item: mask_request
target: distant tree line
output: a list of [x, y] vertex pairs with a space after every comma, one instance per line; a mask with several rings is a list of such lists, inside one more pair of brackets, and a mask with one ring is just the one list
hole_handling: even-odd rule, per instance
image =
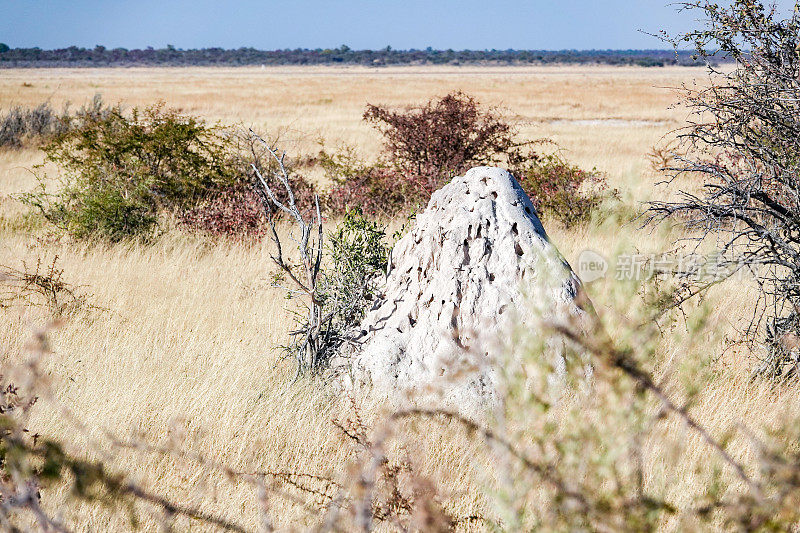
[[149, 65], [168, 66], [221, 65], [228, 66], [251, 65], [313, 65], [346, 64], [371, 66], [420, 64], [504, 64], [544, 64], [555, 63], [654, 66], [677, 65], [691, 66], [701, 64], [689, 51], [657, 50], [562, 50], [558, 51], [538, 50], [437, 50], [429, 47], [423, 50], [395, 50], [390, 47], [378, 50], [354, 50], [345, 45], [334, 49], [305, 49], [261, 50], [243, 47], [236, 49], [210, 48], [183, 50], [170, 45], [160, 49], [150, 47], [143, 49], [108, 48], [99, 45], [91, 49], [72, 46], [67, 48], [48, 50], [37, 48], [12, 48], [0, 42], [0, 68], [21, 67], [57, 67], [64, 66], [79, 67]]

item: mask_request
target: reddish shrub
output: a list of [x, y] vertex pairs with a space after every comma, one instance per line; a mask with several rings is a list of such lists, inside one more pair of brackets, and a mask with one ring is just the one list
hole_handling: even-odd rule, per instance
[[180, 222], [191, 230], [207, 233], [211, 235], [232, 238], [250, 238], [262, 236], [268, 227], [266, 218], [264, 214], [260, 198], [251, 188], [239, 185], [227, 188], [202, 204], [187, 210], [179, 215]]
[[517, 129], [494, 109], [483, 110], [475, 99], [459, 91], [424, 105], [402, 111], [392, 111], [382, 106], [368, 105], [363, 118], [384, 135], [384, 148], [381, 160], [374, 164], [369, 164], [358, 158], [351, 148], [332, 155], [321, 152], [319, 162], [334, 183], [327, 204], [332, 211], [341, 213], [357, 207], [369, 215], [391, 216], [398, 212], [427, 202], [433, 192], [454, 177], [477, 165], [505, 165], [517, 178], [543, 215], [557, 219], [569, 226], [587, 220], [602, 201], [605, 178], [596, 171], [585, 171], [555, 155], [542, 156], [531, 149], [534, 143], [517, 141]]
[[347, 147], [333, 154], [321, 151], [317, 160], [333, 183], [325, 199], [325, 208], [335, 214], [343, 214], [358, 208], [362, 213], [375, 217], [389, 217], [401, 210], [427, 200], [433, 190], [427, 178], [417, 175], [407, 175], [380, 163], [369, 164], [360, 159], [352, 148]]
[[335, 184], [326, 196], [326, 207], [333, 213], [340, 214], [358, 208], [365, 214], [375, 217], [387, 218], [404, 209], [411, 208], [425, 203], [435, 189], [427, 177], [416, 175], [407, 176], [389, 168], [374, 166], [358, 176]]
[[383, 106], [368, 105], [362, 118], [381, 132], [384, 138], [384, 153], [392, 167], [403, 172], [416, 175], [435, 176], [442, 182], [477, 165], [496, 164], [525, 145], [515, 141], [517, 130], [494, 109], [482, 110], [475, 99], [461, 92], [457, 91], [419, 107], [410, 108], [402, 112], [392, 111]]
[[[248, 239], [262, 237], [268, 230], [268, 220], [264, 211], [264, 205], [268, 206], [249, 184], [239, 183], [224, 189], [204, 203], [183, 212], [179, 215], [179, 222], [191, 230], [205, 233], [215, 236], [236, 239]], [[295, 176], [290, 180], [296, 203], [302, 209], [310, 211], [314, 204], [315, 188], [303, 178]], [[284, 202], [288, 200], [286, 191], [282, 186], [276, 184], [271, 187], [279, 201]], [[283, 216], [283, 212], [272, 212], [277, 217]]]
[[567, 162], [557, 155], [533, 157], [527, 164], [512, 171], [536, 207], [541, 217], [557, 219], [568, 227], [587, 221], [600, 204], [607, 191], [607, 184], [604, 176], [595, 170], [587, 171]]

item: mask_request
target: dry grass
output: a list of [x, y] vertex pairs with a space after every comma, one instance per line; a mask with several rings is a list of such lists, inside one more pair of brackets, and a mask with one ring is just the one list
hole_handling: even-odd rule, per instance
[[[345, 476], [352, 451], [330, 423], [343, 409], [323, 388], [304, 380], [292, 382], [293, 368], [279, 361], [274, 347], [285, 337], [288, 316], [282, 296], [269, 287], [267, 245], [212, 244], [174, 231], [154, 245], [91, 246], [47, 238], [43, 229], [26, 230], [1, 221], [17, 218], [23, 208], [6, 195], [31, 189], [34, 180], [27, 169], [41, 160], [36, 150], [0, 151], [0, 264], [14, 266], [59, 255], [66, 281], [87, 287], [95, 304], [108, 310], [79, 314], [54, 334], [54, 351], [45, 362], [57, 398], [91, 429], [87, 436], [56, 411], [37, 410], [33, 430], [67, 439], [96, 458], [110, 446], [101, 429], [159, 444], [176, 438], [182, 447], [243, 471], [280, 470]], [[48, 98], [57, 106], [66, 99], [78, 105], [100, 92], [108, 102], [145, 106], [159, 100], [215, 121], [251, 124], [271, 132], [283, 129], [295, 152], [313, 153], [320, 136], [330, 145], [342, 141], [374, 154], [379, 140], [359, 119], [367, 102], [397, 105], [419, 102], [461, 88], [487, 104], [503, 106], [524, 121], [523, 133], [530, 138], [551, 137], [579, 164], [604, 171], [626, 201], [637, 202], [658, 195], [646, 155], [654, 143], [680, 124], [686, 111], [667, 108], [676, 98], [669, 88], [703, 74], [699, 70], [589, 67], [488, 68], [366, 68], [6, 70], [0, 78], [0, 109], [12, 104], [34, 105]], [[720, 433], [742, 419], [754, 427], [775, 424], [782, 410], [800, 402], [798, 389], [775, 390], [748, 382], [748, 360], [724, 351], [717, 339], [704, 347], [718, 361], [694, 411]], [[249, 528], [257, 527], [256, 502], [249, 488], [180, 461], [142, 452], [120, 452], [110, 466], [128, 471], [146, 487], [231, 517], [241, 517]], [[483, 512], [487, 454], [459, 433], [431, 430], [407, 451], [422, 472], [443, 481], [445, 506], [457, 516]], [[572, 263], [585, 247], [608, 253], [617, 249], [659, 250], [667, 247], [668, 235], [644, 233], [635, 227], [601, 225], [569, 231], [551, 227], [551, 238]], [[126, 515], [96, 506], [59, 506], [69, 495], [54, 489], [45, 500], [79, 531], [122, 530]], [[45, 318], [34, 309], [0, 310], [0, 356], [9, 363], [20, 360], [27, 333]], [[714, 293], [714, 319], [720, 338], [746, 319], [750, 294], [739, 287], [724, 285]], [[678, 502], [688, 502], [696, 489], [692, 464], [702, 461], [708, 451], [694, 438], [687, 437], [686, 472], [679, 483], [665, 489]], [[275, 497], [270, 512], [277, 525], [304, 527], [309, 515], [286, 500]], [[674, 352], [670, 341], [665, 341], [661, 374], [679, 367], [686, 354]], [[589, 287], [600, 308], [612, 279]], [[212, 487], [213, 498], [198, 499], [197, 486]], [[685, 431], [675, 422], [663, 426], [665, 434]], [[656, 473], [663, 457], [646, 457]], [[747, 454], [744, 443], [735, 442], [734, 454]]]

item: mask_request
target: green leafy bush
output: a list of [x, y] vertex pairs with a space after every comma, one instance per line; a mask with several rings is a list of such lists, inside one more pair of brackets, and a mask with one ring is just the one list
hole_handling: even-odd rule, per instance
[[[313, 285], [306, 285], [307, 292], [294, 286], [285, 287], [286, 277], [280, 270], [276, 273], [275, 284], [287, 290], [287, 297], [292, 298], [297, 294], [311, 295], [310, 301], [302, 303], [303, 310], [295, 313], [295, 323], [288, 343], [283, 349], [287, 358], [298, 358], [298, 372], [309, 371], [315, 372], [327, 368], [333, 358], [344, 345], [354, 339], [356, 327], [379, 292], [381, 275], [386, 270], [390, 251], [384, 226], [365, 217], [361, 211], [356, 209], [346, 213], [334, 231], [328, 234], [321, 269]], [[314, 336], [312, 364], [304, 364], [297, 354], [303, 354], [308, 349], [310, 336]], [[297, 280], [303, 277], [300, 269], [293, 268], [292, 279]]]
[[154, 205], [170, 208], [189, 205], [223, 185], [231, 184], [236, 178], [226, 147], [226, 140], [219, 130], [207, 126], [199, 119], [157, 105], [143, 109], [133, 108], [128, 119], [118, 107], [104, 116], [88, 117], [78, 126], [61, 135], [44, 148], [49, 160], [57, 163], [83, 181], [96, 183], [112, 179], [121, 190], [130, 193], [143, 186]]
[[198, 119], [157, 105], [142, 109], [134, 108], [127, 117], [118, 106], [106, 110], [96, 107], [85, 109], [71, 125], [43, 148], [49, 162], [57, 164], [62, 172], [59, 190], [54, 193], [45, 192], [43, 179], [39, 190], [22, 198], [29, 204], [39, 208], [47, 219], [76, 237], [100, 237], [115, 241], [131, 236], [147, 236], [156, 227], [159, 213], [183, 210], [198, 204], [202, 200], [246, 177], [232, 152], [230, 142], [222, 130], [207, 126]]
[[356, 209], [348, 212], [335, 230], [328, 237], [328, 249], [329, 266], [325, 269], [321, 286], [324, 302], [323, 309], [334, 316], [330, 326], [340, 331], [359, 323], [363, 317], [365, 311], [376, 295], [378, 290], [377, 279], [387, 268], [390, 249], [386, 241], [385, 227], [363, 216], [362, 212]]

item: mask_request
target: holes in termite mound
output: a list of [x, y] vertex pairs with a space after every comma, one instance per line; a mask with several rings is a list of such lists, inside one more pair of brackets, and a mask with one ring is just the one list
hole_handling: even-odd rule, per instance
[[525, 208], [524, 209], [526, 214], [530, 216], [531, 214], [532, 216], [532, 212], [529, 206], [525, 206]]
[[470, 261], [469, 246], [469, 241], [468, 239], [464, 239], [463, 244], [463, 253], [462, 266], [468, 265]]
[[522, 256], [524, 252], [523, 252], [522, 248], [518, 242], [515, 242], [515, 247], [514, 245], [515, 252], [517, 256]]
[[478, 225], [476, 232], [476, 238], [477, 238], [481, 237], [482, 227], [482, 225]]
[[497, 199], [498, 197], [498, 195], [496, 191], [491, 191], [491, 195], [492, 199]]
[[495, 280], [495, 275], [493, 273], [489, 273], [488, 278], [489, 281], [492, 282]]
[[514, 222], [511, 227], [511, 231], [513, 235], [518, 235], [518, 229], [517, 224], [518, 223]]

